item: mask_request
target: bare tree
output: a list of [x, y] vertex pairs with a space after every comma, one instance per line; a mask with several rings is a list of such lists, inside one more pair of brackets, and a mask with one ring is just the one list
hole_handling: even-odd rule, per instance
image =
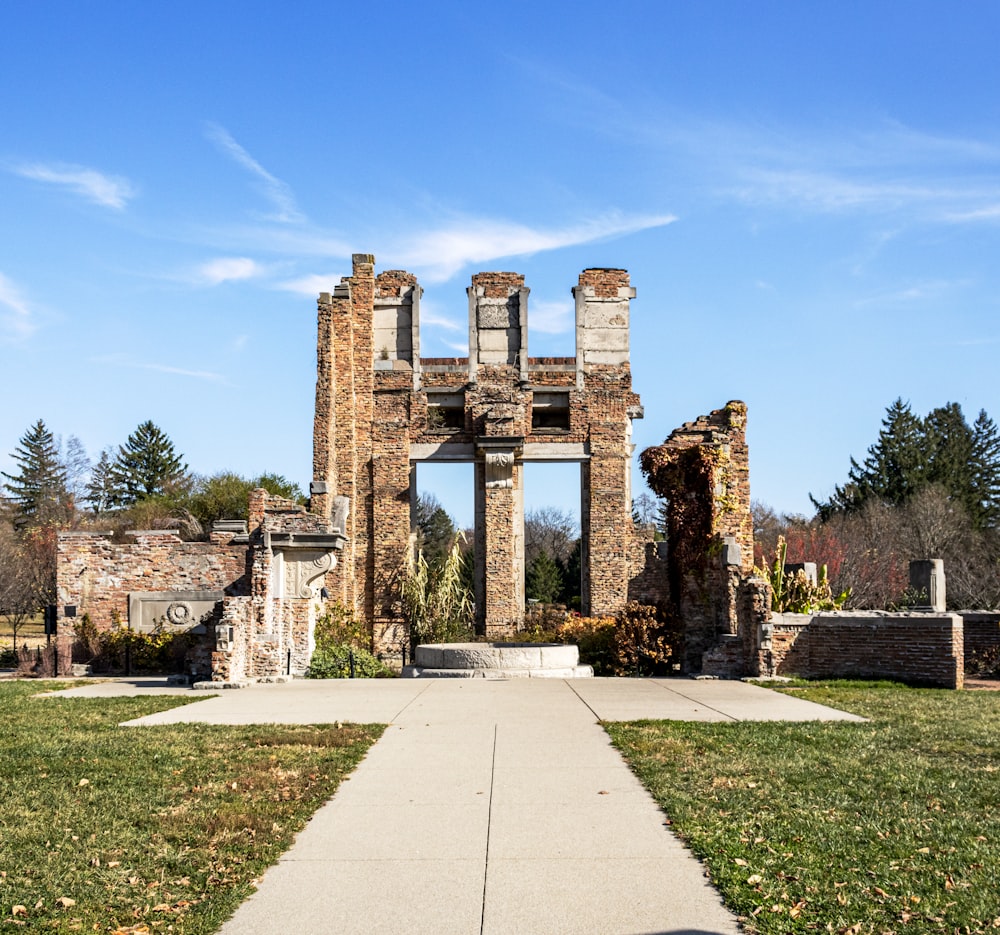
[[553, 507], [545, 507], [529, 511], [525, 515], [525, 538], [524, 557], [526, 566], [531, 565], [541, 552], [545, 552], [554, 560], [562, 564], [566, 564], [580, 534], [577, 520], [569, 513]]
[[13, 638], [13, 649], [17, 649], [17, 636], [24, 626], [41, 608], [47, 596], [46, 581], [48, 571], [42, 559], [42, 551], [31, 547], [35, 543], [23, 541], [7, 523], [0, 525], [0, 615], [5, 619]]

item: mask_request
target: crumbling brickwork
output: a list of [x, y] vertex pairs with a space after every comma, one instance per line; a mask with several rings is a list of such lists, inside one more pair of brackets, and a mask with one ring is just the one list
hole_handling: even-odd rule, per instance
[[419, 326], [420, 286], [411, 274], [396, 270], [375, 274], [372, 256], [355, 255], [353, 274], [319, 299], [316, 413], [311, 509], [328, 516], [334, 496], [350, 496], [353, 507], [340, 574], [334, 584], [335, 596], [371, 623], [374, 650], [396, 652], [407, 640], [399, 589], [410, 548], [414, 465], [427, 460], [467, 461], [475, 465], [476, 530], [475, 534], [477, 627], [495, 637], [520, 627], [524, 613], [523, 463], [564, 459], [580, 463], [584, 549], [583, 594], [586, 613], [612, 614], [626, 604], [633, 565], [630, 476], [631, 420], [642, 415], [638, 396], [632, 392], [628, 340], [630, 303], [635, 294], [625, 270], [585, 269], [575, 287], [577, 356], [533, 359], [527, 356], [528, 289], [522, 275], [509, 272], [478, 272], [467, 290], [470, 342], [469, 358], [420, 358]]
[[766, 582], [753, 576], [753, 525], [750, 511], [749, 460], [745, 435], [747, 408], [743, 402], [735, 401], [675, 430], [662, 445], [644, 450], [640, 464], [651, 489], [668, 502], [668, 574], [671, 607], [683, 626], [682, 666], [686, 671], [732, 677], [750, 673], [755, 664], [757, 625], [767, 619], [770, 593]]
[[[222, 683], [305, 673], [314, 644], [316, 616], [323, 611], [320, 590], [325, 585], [325, 574], [336, 565], [334, 556], [344, 537], [330, 528], [328, 519], [308, 512], [299, 503], [269, 495], [263, 490], [252, 491], [249, 504], [249, 532], [212, 532], [211, 542], [182, 542], [173, 531], [134, 531], [135, 543], [115, 544], [107, 534], [60, 533], [58, 542], [57, 589], [60, 650], [73, 639], [73, 625], [86, 614], [100, 631], [118, 625], [147, 629], [149, 622], [134, 619], [143, 606], [143, 597], [154, 601], [151, 606], [162, 606], [164, 603], [178, 615], [177, 620], [154, 625], [184, 628], [192, 607], [212, 609], [211, 621], [189, 620], [202, 642], [191, 655], [193, 675]], [[156, 605], [154, 598], [169, 594], [167, 601]]]

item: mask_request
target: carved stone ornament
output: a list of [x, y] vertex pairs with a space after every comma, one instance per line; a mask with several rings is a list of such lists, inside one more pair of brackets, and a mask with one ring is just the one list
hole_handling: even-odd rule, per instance
[[501, 299], [480, 298], [478, 306], [477, 317], [478, 327], [482, 329], [505, 329], [517, 326], [517, 308], [509, 298]]
[[313, 583], [328, 571], [335, 567], [336, 560], [332, 552], [320, 552], [312, 551], [301, 553], [289, 550], [284, 553], [286, 575], [287, 593], [293, 597], [307, 599], [314, 597]]
[[485, 456], [486, 470], [486, 488], [513, 488], [513, 474], [514, 456], [512, 452], [487, 452]]
[[180, 601], [175, 601], [167, 607], [165, 615], [168, 622], [173, 625], [178, 626], [184, 626], [191, 623], [194, 615], [192, 607], [188, 602]]

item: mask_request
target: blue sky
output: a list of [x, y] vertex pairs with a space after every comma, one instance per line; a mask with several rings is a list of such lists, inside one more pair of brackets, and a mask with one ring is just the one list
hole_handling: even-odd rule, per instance
[[[0, 412], [0, 471], [27, 427], [41, 416], [58, 435], [78, 435], [93, 458], [150, 418], [165, 430], [198, 473], [278, 471], [306, 486], [310, 477], [316, 294], [349, 273], [351, 252], [373, 252], [380, 268], [408, 268], [424, 285], [422, 347], [425, 357], [463, 354], [468, 278], [482, 268], [523, 271], [531, 288], [529, 352], [536, 356], [573, 353], [571, 287], [585, 266], [625, 267], [637, 291], [632, 317], [632, 377], [647, 411], [634, 434], [639, 448], [660, 442], [676, 425], [738, 397], [748, 402], [753, 495], [783, 511], [810, 512], [808, 493], [825, 496], [873, 440], [886, 407], [900, 395], [919, 412], [957, 400], [971, 422], [981, 407], [1000, 419], [995, 361], [1000, 333], [1000, 6], [993, 2], [786, 2], [450, 3], [58, 3], [38, 0], [0, 10], [0, 353], [6, 393]], [[551, 470], [528, 478], [528, 504], [573, 507], [575, 479]], [[471, 480], [439, 476], [439, 496], [461, 521], [471, 514]]]

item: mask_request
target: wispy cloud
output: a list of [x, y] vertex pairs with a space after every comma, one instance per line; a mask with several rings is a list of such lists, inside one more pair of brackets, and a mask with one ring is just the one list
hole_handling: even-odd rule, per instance
[[904, 305], [921, 302], [927, 300], [935, 300], [945, 294], [967, 286], [969, 282], [962, 280], [926, 280], [907, 285], [893, 291], [857, 299], [853, 304], [858, 308], [863, 308], [871, 306]]
[[135, 189], [131, 182], [122, 177], [109, 175], [90, 168], [67, 164], [26, 163], [12, 166], [9, 171], [24, 178], [65, 187], [74, 193], [96, 204], [122, 211], [135, 193]]
[[133, 369], [145, 370], [224, 384], [228, 384], [226, 378], [221, 374], [211, 371], [195, 370], [152, 362], [135, 361], [121, 354], [114, 354], [91, 358], [91, 362], [104, 365], [118, 366]]
[[344, 272], [339, 273], [321, 274], [310, 274], [290, 280], [279, 282], [276, 287], [282, 290], [315, 298], [321, 292], [332, 292], [334, 287], [339, 281]]
[[262, 274], [263, 270], [254, 260], [244, 257], [221, 257], [202, 264], [198, 269], [198, 280], [212, 286], [231, 281], [238, 281], [250, 279]]
[[[618, 237], [669, 224], [678, 219], [672, 215], [640, 215], [607, 214], [562, 228], [544, 229], [502, 219], [478, 218], [462, 218], [445, 227], [412, 230], [402, 237], [395, 235], [367, 235], [366, 240], [374, 246], [375, 254], [391, 266], [397, 264], [415, 273], [426, 283], [443, 283], [470, 264], [485, 264], [515, 256], [521, 256]], [[350, 269], [341, 268], [337, 273], [308, 274], [278, 283], [277, 288], [313, 297], [320, 292], [329, 292]], [[333, 253], [348, 258], [349, 254], [338, 240], [327, 238]], [[422, 305], [421, 318], [427, 319]]]
[[36, 329], [33, 311], [29, 304], [23, 297], [17, 286], [5, 274], [0, 273], [0, 337], [10, 341], [17, 341], [27, 339]]
[[209, 123], [206, 127], [206, 135], [221, 151], [250, 173], [257, 181], [263, 194], [274, 206], [276, 213], [269, 216], [269, 220], [287, 223], [300, 222], [305, 218], [298, 208], [293, 193], [287, 184], [269, 172], [220, 125]]
[[538, 300], [529, 302], [529, 326], [532, 331], [547, 334], [559, 334], [569, 332], [574, 327], [575, 306], [568, 300]]
[[468, 320], [458, 320], [441, 312], [430, 303], [421, 299], [419, 315], [421, 328], [425, 327], [438, 328], [452, 332], [460, 332], [468, 328]]
[[466, 219], [447, 227], [423, 232], [400, 241], [387, 250], [394, 260], [419, 273], [429, 282], [446, 281], [465, 266], [474, 263], [482, 263], [513, 256], [521, 256], [611, 238], [666, 225], [676, 220], [673, 215], [631, 216], [611, 214], [566, 227], [546, 230], [508, 221], [492, 219]]

